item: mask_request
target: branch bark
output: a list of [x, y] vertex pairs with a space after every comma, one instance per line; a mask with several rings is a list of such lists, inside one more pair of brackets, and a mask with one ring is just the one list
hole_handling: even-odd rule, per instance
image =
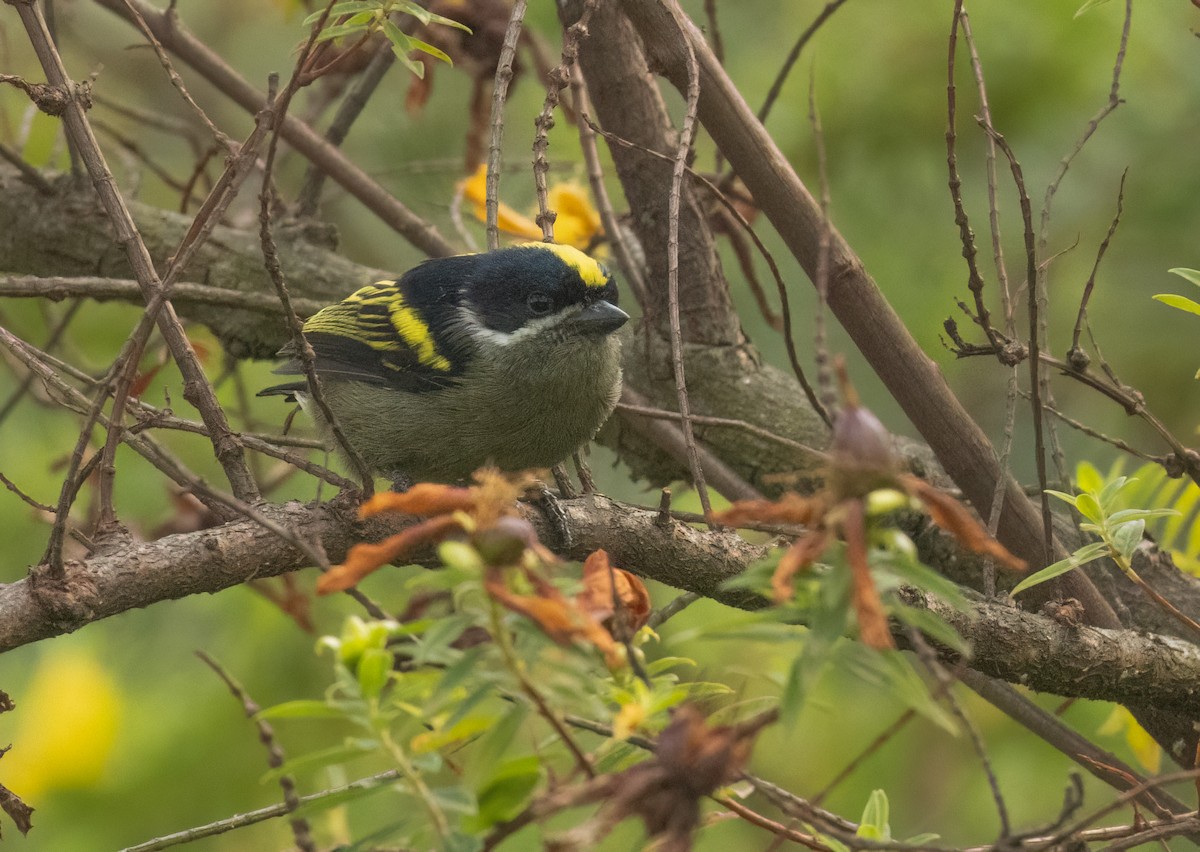
[[[247, 581], [299, 570], [309, 565], [302, 554], [254, 521], [238, 520], [213, 528], [147, 542], [126, 542], [87, 559], [68, 563], [65, 584], [52, 584], [38, 567], [26, 579], [0, 587], [0, 652], [65, 633], [133, 608], [200, 593], [213, 593]], [[905, 602], [937, 612], [973, 644], [972, 669], [1041, 691], [1139, 706], [1153, 702], [1159, 709], [1193, 715], [1200, 713], [1200, 647], [1169, 637], [1089, 627], [1073, 627], [1014, 607], [978, 601], [964, 614], [931, 596], [908, 591]], [[725, 591], [720, 586], [766, 552], [730, 531], [703, 531], [676, 521], [661, 523], [658, 510], [619, 503], [597, 494], [562, 502], [575, 542], [563, 556], [580, 561], [597, 548], [607, 549], [614, 563], [651, 579], [740, 608], [756, 608], [764, 603], [750, 593]], [[336, 501], [325, 504], [263, 505], [260, 510], [279, 525], [302, 531], [336, 562], [355, 541], [381, 538], [409, 521], [364, 525], [355, 520], [350, 504]], [[547, 541], [555, 536], [539, 512], [527, 513]]]

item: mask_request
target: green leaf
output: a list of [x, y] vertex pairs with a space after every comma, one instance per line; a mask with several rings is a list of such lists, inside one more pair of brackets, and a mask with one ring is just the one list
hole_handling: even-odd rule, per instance
[[1125, 522], [1118, 525], [1110, 532], [1112, 546], [1128, 560], [1142, 540], [1145, 526], [1145, 520], [1138, 519]]
[[1077, 496], [1075, 502], [1076, 508], [1084, 517], [1097, 524], [1103, 523], [1104, 513], [1096, 497], [1088, 493], [1082, 493]]
[[1055, 563], [1027, 577], [1015, 586], [1010, 594], [1014, 596], [1026, 590], [1103, 556], [1107, 551], [1107, 545], [1103, 542], [1094, 542], [1079, 549], [1068, 558]]
[[469, 34], [473, 34], [472, 29], [463, 23], [454, 20], [437, 14], [428, 12], [422, 9], [427, 19], [424, 23], [435, 23], [459, 29]]
[[1094, 465], [1086, 461], [1078, 463], [1076, 470], [1076, 481], [1077, 487], [1080, 492], [1100, 493], [1106, 483], [1104, 477]]
[[889, 820], [890, 816], [890, 809], [888, 799], [885, 792], [881, 789], [874, 789], [870, 795], [862, 815], [859, 828], [855, 835], [860, 837], [886, 841], [891, 839]]
[[890, 612], [906, 624], [920, 631], [939, 643], [968, 658], [971, 653], [970, 644], [959, 635], [955, 629], [935, 612], [893, 601], [889, 608]]
[[672, 669], [678, 667], [686, 667], [693, 668], [697, 665], [695, 661], [688, 658], [676, 656], [667, 656], [646, 663], [644, 667], [647, 674], [652, 678]]
[[540, 759], [536, 756], [530, 755], [503, 763], [477, 792], [478, 811], [475, 817], [469, 821], [469, 828], [476, 831], [483, 831], [500, 822], [508, 820], [519, 814], [541, 780]]
[[878, 651], [856, 642], [841, 643], [838, 649], [838, 663], [865, 681], [883, 690], [940, 727], [952, 735], [960, 733], [955, 718], [932, 699], [926, 685], [911, 667], [903, 655], [897, 651]]
[[1076, 505], [1077, 496], [1050, 489], [1046, 489], [1044, 493], [1057, 498], [1075, 507]]
[[333, 765], [342, 765], [364, 756], [377, 753], [380, 749], [380, 745], [376, 740], [355, 738], [336, 746], [301, 755], [287, 760], [281, 765], [265, 773], [264, 781], [268, 783], [276, 782], [283, 775], [293, 775]]
[[1152, 298], [1174, 308], [1190, 313], [1200, 315], [1200, 303], [1181, 295], [1173, 294], [1156, 294]]
[[255, 719], [296, 719], [301, 718], [346, 719], [350, 716], [345, 710], [331, 705], [323, 701], [313, 700], [293, 700], [260, 711], [255, 715]]
[[1175, 274], [1200, 287], [1200, 270], [1185, 268], [1173, 268], [1168, 270], [1169, 273]]
[[902, 842], [908, 845], [928, 845], [940, 839], [940, 835], [931, 832], [927, 832], [907, 838]]
[[1108, 1], [1109, 0], [1087, 0], [1076, 12], [1074, 16], [1076, 19], [1091, 9]]
[[348, 24], [339, 24], [326, 27], [323, 29], [318, 37], [317, 42], [323, 42], [330, 41], [339, 38], [354, 35], [362, 31], [364, 27]]
[[969, 607], [969, 602], [957, 584], [905, 553], [887, 553], [880, 555], [879, 561], [903, 580], [910, 584], [935, 595], [957, 609], [966, 611]]
[[[375, 2], [367, 2], [363, 0], [347, 0], [347, 2], [335, 4], [330, 11], [328, 21], [346, 14], [351, 14], [363, 11], [374, 11], [379, 9], [379, 4]], [[324, 9], [309, 15], [301, 24], [309, 28], [324, 16]]]
[[438, 620], [417, 640], [412, 659], [413, 665], [423, 665], [431, 663], [450, 664], [457, 661], [460, 652], [450, 646], [474, 623], [474, 616], [465, 613], [447, 616]]
[[1108, 517], [1108, 524], [1112, 526], [1134, 520], [1144, 520], [1162, 517], [1172, 517], [1181, 516], [1180, 512], [1174, 509], [1150, 509], [1146, 510], [1134, 509], [1126, 509], [1114, 513]]
[[410, 72], [420, 79], [424, 78], [424, 65], [410, 58], [407, 51], [394, 42], [392, 43], [392, 51], [395, 56]]
[[377, 648], [368, 648], [359, 658], [356, 671], [356, 675], [360, 690], [363, 696], [369, 698], [377, 697], [382, 691], [387, 682], [394, 663], [394, 656], [388, 651]]
[[409, 41], [412, 48], [420, 51], [432, 56], [448, 65], [453, 66], [453, 62], [450, 56], [440, 49], [415, 37], [409, 37]]
[[460, 786], [432, 788], [430, 792], [433, 800], [442, 810], [471, 815], [477, 814], [477, 802], [472, 792]]
[[1135, 477], [1118, 476], [1106, 484], [1098, 493], [1098, 500], [1105, 513], [1110, 512], [1116, 503], [1118, 497], [1128, 486], [1132, 486], [1139, 480]]
[[456, 831], [445, 838], [443, 848], [447, 852], [478, 852], [484, 848], [484, 842], [482, 838]]

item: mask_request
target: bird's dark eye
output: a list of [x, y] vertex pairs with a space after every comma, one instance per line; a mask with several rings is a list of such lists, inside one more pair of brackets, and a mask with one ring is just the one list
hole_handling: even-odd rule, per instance
[[550, 313], [554, 307], [552, 301], [547, 295], [540, 293], [535, 293], [528, 296], [527, 304], [530, 311], [534, 316], [544, 316]]

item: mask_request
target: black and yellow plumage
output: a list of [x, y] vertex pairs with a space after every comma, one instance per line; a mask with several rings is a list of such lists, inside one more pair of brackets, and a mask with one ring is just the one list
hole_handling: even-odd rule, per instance
[[[324, 394], [353, 446], [381, 473], [419, 478], [456, 479], [489, 462], [506, 469], [550, 466], [590, 438], [614, 405], [620, 378], [618, 344], [611, 335], [628, 317], [617, 306], [616, 284], [605, 268], [588, 256], [569, 247], [540, 243], [492, 252], [429, 260], [394, 281], [379, 281], [314, 314], [304, 325]], [[260, 395], [284, 394], [306, 402], [306, 380], [266, 388]], [[301, 376], [303, 368], [290, 345], [279, 353], [292, 358], [275, 372]]]

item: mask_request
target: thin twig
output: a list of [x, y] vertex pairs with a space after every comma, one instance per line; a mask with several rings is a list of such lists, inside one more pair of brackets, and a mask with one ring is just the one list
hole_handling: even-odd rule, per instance
[[[292, 812], [287, 804], [279, 803], [256, 810], [153, 839], [137, 845], [125, 848], [120, 852], [159, 852], [170, 847], [217, 835], [259, 823], [271, 819], [284, 817]], [[400, 777], [398, 770], [389, 770], [337, 787], [328, 789], [299, 798], [300, 806], [318, 803], [331, 798], [344, 796], [349, 793], [365, 791], [396, 782]]]
[[548, 134], [554, 123], [554, 112], [557, 107], [562, 92], [569, 84], [578, 55], [580, 39], [587, 35], [589, 22], [599, 0], [585, 0], [580, 18], [564, 31], [560, 63], [547, 74], [546, 93], [542, 109], [534, 121], [535, 135], [532, 147], [533, 155], [533, 171], [538, 210], [536, 222], [542, 230], [544, 242], [554, 242], [553, 225], [557, 214], [548, 208], [548, 195], [547, 176], [550, 167], [546, 154], [549, 145]]
[[765, 99], [757, 114], [759, 122], [764, 124], [803, 48], [821, 26], [844, 4], [847, 0], [831, 0], [807, 28], [803, 31], [790, 51], [771, 86]]
[[963, 0], [956, 0], [953, 13], [952, 26], [948, 41], [947, 84], [947, 119], [946, 141], [949, 178], [948, 184], [954, 208], [955, 222], [958, 227], [963, 257], [967, 264], [968, 276], [968, 288], [972, 293], [975, 304], [974, 318], [990, 341], [1000, 349], [998, 335], [991, 325], [990, 316], [984, 298], [984, 282], [977, 264], [977, 252], [974, 233], [971, 228], [962, 197], [962, 181], [957, 166], [956, 141], [956, 115], [957, 99], [955, 79], [957, 38], [963, 9]]
[[[215, 672], [241, 704], [248, 719], [253, 720], [258, 731], [260, 741], [267, 750], [269, 767], [275, 771], [285, 763], [285, 754], [275, 737], [273, 728], [267, 721], [256, 717], [261, 708], [249, 695], [241, 684], [230, 675], [220, 663], [202, 650], [195, 654]], [[316, 852], [316, 847], [307, 818], [293, 815], [289, 820], [296, 845], [302, 852]], [[283, 773], [277, 777], [284, 796], [284, 803], [289, 813], [294, 814], [300, 806], [301, 802], [296, 790], [294, 778], [289, 774]]]
[[1118, 226], [1123, 210], [1123, 202], [1125, 182], [1128, 174], [1128, 167], [1122, 172], [1117, 195], [1116, 211], [1105, 236], [1098, 248], [1096, 257], [1082, 294], [1072, 339], [1072, 345], [1067, 357], [1068, 363], [1086, 366], [1087, 362], [1079, 343], [1085, 321], [1088, 303], [1092, 294], [1098, 269]]
[[[325, 138], [330, 145], [340, 146], [348, 134], [351, 127], [396, 59], [389, 40], [383, 39], [378, 46], [376, 52], [363, 72], [357, 76], [326, 131]], [[297, 197], [296, 217], [315, 217], [318, 212], [322, 190], [327, 174], [317, 163], [310, 161], [303, 185]]]
[[[690, 401], [686, 386], [679, 298], [679, 230], [683, 177], [693, 138], [699, 99], [699, 68], [693, 48], [685, 37], [684, 42], [687, 47], [687, 78], [686, 107], [673, 167], [668, 206], [668, 301], [672, 364], [682, 429], [687, 449], [690, 472], [706, 519], [711, 517], [712, 510], [703, 471], [696, 448], [696, 440], [690, 417]], [[682, 13], [675, 1], [668, 6], [671, 14], [683, 34]]]
[[1053, 563], [1053, 537], [1052, 518], [1049, 502], [1043, 429], [1042, 396], [1042, 382], [1038, 286], [1039, 274], [1030, 200], [1023, 177], [1023, 170], [1003, 135], [990, 126], [982, 125], [1007, 158], [1018, 193], [1024, 226], [1026, 257], [1026, 273], [1028, 285], [1029, 343], [1031, 382], [1031, 397], [1035, 445], [1034, 450], [1040, 496], [1045, 565]]
[[292, 99], [306, 80], [315, 79], [305, 72], [312, 59], [321, 32], [336, 0], [329, 0], [320, 19], [314, 23], [308, 40], [299, 55], [291, 78], [279, 97], [269, 102], [262, 115], [262, 125], [270, 128], [271, 132], [263, 167], [263, 179], [259, 210], [260, 236], [265, 266], [286, 314], [296, 353], [302, 365], [312, 399], [341, 449], [359, 477], [364, 498], [370, 497], [375, 489], [372, 471], [356, 448], [351, 444], [323, 392], [321, 380], [315, 365], [315, 354], [304, 335], [304, 327], [292, 307], [273, 234], [271, 179], [282, 126]]
[[517, 45], [520, 38], [522, 23], [527, 7], [527, 0], [515, 0], [506, 30], [495, 75], [491, 113], [491, 129], [487, 163], [485, 200], [487, 244], [489, 250], [496, 250], [500, 246], [498, 222], [500, 181], [503, 156], [502, 145], [504, 126], [504, 110], [509, 86], [513, 77], [513, 66]]
[[[832, 423], [827, 406], [821, 402], [805, 374], [795, 347], [792, 316], [787, 288], [773, 255], [737, 206], [719, 186], [704, 175], [686, 165], [686, 173], [698, 184], [711, 193], [713, 197], [724, 209], [731, 219], [745, 231], [767, 263], [775, 281], [781, 304], [782, 332], [790, 365], [797, 380], [814, 410], [828, 426]], [[612, 143], [639, 151], [649, 156], [671, 162], [673, 158], [599, 128], [585, 114], [581, 120], [590, 126], [593, 132], [601, 134]]]

